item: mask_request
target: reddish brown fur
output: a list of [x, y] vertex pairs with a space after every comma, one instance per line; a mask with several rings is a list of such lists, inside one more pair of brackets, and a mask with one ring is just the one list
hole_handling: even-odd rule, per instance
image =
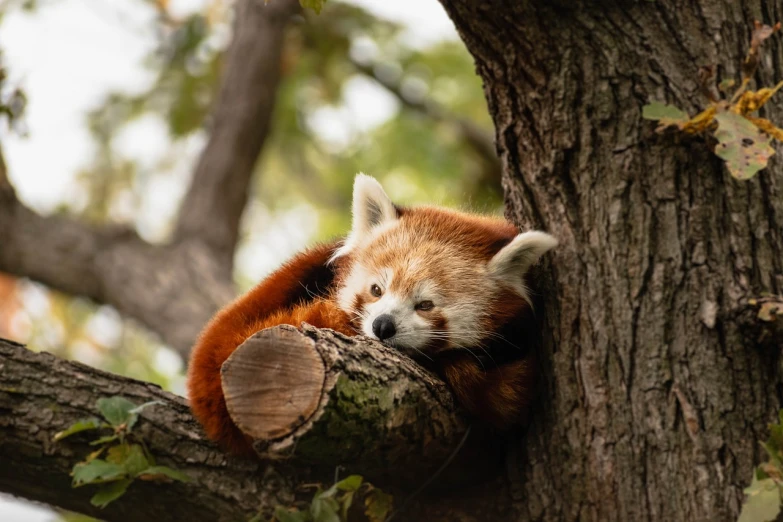
[[[531, 346], [519, 345], [535, 340], [537, 334], [534, 316], [529, 304], [517, 294], [505, 289], [492, 303], [492, 310], [482, 327], [488, 331], [502, 335], [506, 341], [492, 337], [481, 342], [486, 351], [476, 350], [475, 354], [487, 354], [483, 361], [463, 349], [439, 354], [436, 358], [436, 369], [449, 384], [458, 400], [469, 412], [501, 429], [522, 421], [526, 418], [533, 395], [535, 379], [533, 351]], [[401, 221], [428, 239], [434, 239], [436, 244], [455, 244], [461, 256], [470, 257], [487, 262], [518, 234], [518, 229], [509, 222], [489, 217], [459, 213], [439, 208], [420, 207], [412, 210], [401, 210]], [[442, 273], [441, 277], [451, 277], [452, 281], [443, 286], [463, 293], [466, 281], [458, 282], [459, 275]], [[399, 256], [399, 250], [393, 247], [385, 251], [381, 248], [379, 264], [391, 264], [393, 256]], [[405, 281], [410, 284], [417, 279], [417, 274], [407, 274], [404, 278], [395, 277], [396, 282]]]
[[[229, 355], [248, 337], [262, 329], [280, 324], [300, 325], [304, 321], [319, 327], [328, 327], [349, 335], [356, 333], [347, 314], [339, 309], [331, 293], [350, 261], [341, 257], [334, 270], [326, 262], [337, 244], [315, 247], [297, 256], [250, 291], [219, 312], [205, 328], [193, 350], [189, 371], [188, 386], [193, 413], [203, 425], [207, 435], [233, 452], [246, 453], [250, 451], [250, 442], [233, 423], [227, 411], [221, 387], [220, 368]], [[435, 355], [435, 368], [451, 386], [458, 400], [468, 411], [500, 428], [504, 428], [524, 418], [531, 399], [534, 376], [531, 351], [527, 346], [514, 346], [534, 338], [536, 334], [531, 311], [526, 301], [511, 291], [505, 291], [493, 301], [490, 324], [481, 325], [488, 331], [501, 334], [506, 339], [500, 340], [494, 335], [482, 342], [477, 354], [488, 353], [488, 358], [482, 362], [466, 350], [448, 351]], [[415, 243], [418, 236], [432, 241], [423, 254], [432, 256], [433, 263], [421, 270], [440, 269], [440, 276], [449, 279], [444, 287], [463, 292], [460, 274], [451, 274], [437, 264], [456, 249], [459, 255], [486, 262], [515, 237], [518, 231], [513, 225], [503, 220], [454, 212], [443, 209], [423, 207], [415, 209], [399, 209], [402, 223], [419, 232], [410, 238]], [[392, 259], [406, 253], [397, 242], [385, 243], [382, 235], [379, 244], [374, 244], [371, 255], [380, 266], [393, 266]], [[396, 284], [402, 285], [414, 283], [423, 274], [414, 272], [395, 275]], [[445, 318], [434, 313], [430, 319], [437, 328], [446, 328]], [[357, 310], [369, 296], [358, 295], [354, 299]], [[443, 252], [431, 245], [448, 245]]]
[[487, 356], [481, 361], [471, 354], [464, 351], [452, 351], [441, 355], [439, 362], [441, 373], [452, 389], [459, 402], [472, 414], [501, 429], [525, 422], [534, 395], [535, 375], [535, 361], [532, 346], [519, 344], [536, 342], [537, 326], [530, 305], [513, 292], [507, 291], [496, 300], [491, 315], [491, 324], [485, 324], [487, 330], [501, 335], [506, 341], [494, 337], [485, 342]]
[[208, 436], [233, 452], [240, 453], [250, 453], [250, 441], [234, 424], [227, 411], [221, 386], [220, 369], [223, 363], [236, 348], [248, 337], [261, 329], [278, 324], [292, 324], [299, 327], [301, 321], [295, 323], [294, 320], [307, 316], [308, 321], [323, 327], [329, 327], [350, 333], [331, 321], [337, 316], [331, 312], [318, 315], [321, 304], [311, 313], [301, 310], [301, 305], [291, 314], [291, 318], [286, 317], [286, 311], [300, 303], [306, 303], [312, 295], [324, 296], [333, 281], [333, 271], [327, 267], [327, 262], [336, 245], [330, 244], [315, 247], [296, 256], [248, 292], [223, 309], [206, 325], [193, 349], [189, 366], [188, 389], [191, 406], [194, 415], [202, 424]]

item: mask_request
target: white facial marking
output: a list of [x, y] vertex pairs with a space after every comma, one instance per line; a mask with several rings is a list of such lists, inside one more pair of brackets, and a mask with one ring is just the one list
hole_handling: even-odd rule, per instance
[[393, 318], [396, 330], [395, 335], [385, 341], [391, 345], [403, 348], [420, 348], [427, 344], [431, 336], [431, 325], [419, 315], [414, 308], [415, 300], [411, 297], [403, 297], [387, 291], [376, 301], [365, 305], [365, 311], [366, 315], [362, 323], [362, 329], [364, 334], [376, 339], [372, 326], [375, 319], [382, 315], [388, 314]]
[[[373, 330], [373, 323], [379, 316], [387, 314], [393, 318], [396, 331], [394, 336], [385, 340], [387, 344], [404, 349], [421, 350], [434, 340], [445, 341], [445, 347], [473, 347], [483, 339], [484, 335], [480, 325], [486, 314], [492, 297], [496, 292], [499, 284], [488, 274], [485, 263], [475, 267], [471, 273], [475, 274], [475, 279], [466, 279], [462, 284], [471, 287], [472, 291], [466, 292], [463, 298], [452, 296], [449, 300], [444, 297], [436, 282], [429, 279], [418, 282], [407, 296], [390, 290], [393, 280], [393, 270], [389, 267], [374, 271], [357, 262], [351, 269], [338, 293], [338, 303], [345, 310], [353, 314], [361, 313], [360, 326], [362, 333], [372, 338], [378, 339]], [[446, 319], [447, 324], [445, 330], [437, 330], [427, 318], [426, 313], [417, 312], [416, 305], [423, 301], [432, 301], [435, 311]], [[371, 299], [363, 304], [362, 310], [354, 310], [357, 295], [369, 295], [372, 285], [378, 285], [383, 294], [375, 300]], [[423, 261], [414, 259], [417, 264]]]

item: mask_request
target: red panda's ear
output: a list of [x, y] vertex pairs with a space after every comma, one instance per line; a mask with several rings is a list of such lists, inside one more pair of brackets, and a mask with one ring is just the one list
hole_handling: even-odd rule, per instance
[[518, 235], [507, 245], [500, 250], [488, 263], [488, 270], [491, 275], [515, 290], [524, 298], [528, 299], [523, 277], [530, 268], [545, 253], [556, 246], [559, 242], [552, 236], [542, 231], [529, 231]]
[[358, 173], [354, 181], [352, 211], [353, 218], [351, 231], [343, 244], [335, 253], [332, 260], [349, 252], [357, 245], [361, 243], [370, 236], [376, 228], [398, 220], [398, 213], [394, 205], [378, 181], [366, 174]]

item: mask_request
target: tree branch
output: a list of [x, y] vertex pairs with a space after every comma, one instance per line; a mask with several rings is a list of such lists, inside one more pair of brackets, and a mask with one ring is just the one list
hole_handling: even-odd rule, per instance
[[270, 122], [280, 78], [281, 56], [287, 21], [299, 8], [298, 0], [276, 0], [268, 3], [261, 0], [243, 0], [237, 3], [235, 10], [234, 36], [225, 58], [225, 68], [212, 117], [212, 131], [209, 142], [202, 153], [189, 190], [183, 202], [174, 238], [180, 240], [194, 237], [206, 243], [219, 255], [232, 257], [238, 239], [240, 219], [248, 198], [248, 187], [257, 159], [270, 128]]
[[[293, 497], [289, 482], [269, 479], [275, 477], [275, 471], [256, 462], [230, 460], [202, 436], [197, 422], [192, 418], [185, 400], [161, 390], [157, 386], [105, 373], [81, 364], [64, 361], [48, 354], [35, 353], [11, 342], [0, 340], [0, 461], [0, 490], [111, 521], [162, 520], [183, 521], [192, 520], [247, 520], [260, 504], [286, 498], [289, 502]], [[140, 481], [131, 485], [125, 497], [101, 511], [94, 507], [88, 501], [95, 490], [88, 486], [72, 490], [69, 474], [73, 465], [95, 449], [87, 444], [88, 439], [77, 436], [55, 443], [52, 436], [79, 419], [96, 416], [95, 402], [98, 398], [120, 394], [137, 403], [160, 399], [165, 403], [144, 410], [137, 429], [160, 464], [180, 469], [193, 479], [192, 483], [153, 484]]]
[[[109, 374], [86, 366], [26, 350], [23, 346], [0, 339], [0, 484], [0, 490], [112, 521], [163, 520], [201, 521], [246, 520], [261, 509], [268, 511], [278, 505], [292, 505], [301, 497], [296, 485], [310, 480], [330, 482], [337, 464], [347, 473], [360, 473], [374, 480], [376, 485], [402, 495], [421, 484], [443, 459], [457, 443], [459, 431], [466, 427], [443, 384], [397, 353], [374, 343], [343, 337], [309, 328], [305, 334], [291, 334], [292, 346], [310, 342], [326, 363], [327, 380], [332, 387], [322, 412], [307, 421], [307, 435], [296, 438], [296, 448], [279, 438], [275, 444], [286, 453], [276, 452], [274, 464], [228, 458], [203, 437], [184, 400], [149, 384]], [[122, 395], [137, 403], [159, 400], [164, 403], [144, 410], [134, 432], [142, 437], [159, 464], [180, 469], [194, 481], [187, 483], [153, 484], [136, 480], [123, 497], [100, 511], [88, 503], [94, 491], [88, 486], [72, 490], [68, 474], [74, 464], [96, 448], [87, 445], [88, 438], [77, 435], [55, 443], [52, 436], [79, 419], [96, 416], [95, 403], [99, 397]], [[496, 445], [472, 434], [460, 455], [469, 459], [447, 469], [439, 483], [453, 485], [458, 476], [463, 483], [467, 474], [476, 483], [476, 462], [484, 462], [483, 470], [497, 472]], [[463, 513], [479, 508], [464, 504], [486, 490], [472, 486], [469, 491], [446, 497], [429, 497], [428, 507], [453, 514], [455, 509]], [[436, 520], [425, 514], [407, 520]], [[359, 440], [356, 430], [367, 430]], [[363, 380], [369, 377], [377, 384], [368, 384]]]
[[109, 227], [95, 227], [65, 216], [41, 216], [26, 207], [15, 198], [12, 191], [0, 191], [0, 270], [39, 281], [54, 289], [74, 295], [82, 295], [114, 307], [123, 315], [134, 318], [161, 336], [164, 341], [186, 356], [198, 332], [216, 310], [235, 295], [230, 273], [203, 244], [196, 242], [165, 246], [154, 246], [145, 242], [132, 230]]
[[[263, 458], [281, 459], [295, 451], [298, 461], [331, 469], [340, 465], [387, 484], [410, 484], [430, 475], [450, 456], [467, 430], [468, 423], [445, 384], [398, 351], [368, 339], [347, 337], [328, 330], [322, 331], [305, 325], [303, 332], [291, 326], [282, 326], [260, 332], [241, 345], [224, 364], [222, 372], [223, 388], [231, 416], [244, 432], [254, 438], [256, 449]], [[491, 464], [497, 461], [486, 457], [493, 452], [485, 448], [480, 458], [466, 467], [472, 477], [498, 471]], [[451, 468], [449, 482], [464, 482], [466, 477]]]
[[500, 192], [500, 179], [501, 165], [496, 150], [494, 139], [491, 133], [483, 129], [470, 120], [450, 113], [443, 107], [431, 99], [412, 99], [403, 92], [399, 83], [377, 73], [375, 65], [359, 61], [350, 57], [347, 58], [356, 70], [372, 79], [400, 100], [405, 107], [421, 113], [434, 120], [448, 123], [454, 127], [463, 139], [488, 165], [495, 176], [495, 182]]

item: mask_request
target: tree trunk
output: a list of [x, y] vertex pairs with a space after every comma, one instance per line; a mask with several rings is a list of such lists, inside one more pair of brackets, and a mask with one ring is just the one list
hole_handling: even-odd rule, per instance
[[[503, 164], [508, 216], [520, 226], [546, 229], [561, 240], [543, 279], [546, 319], [540, 408], [512, 468], [520, 475], [513, 485], [515, 513], [508, 520], [607, 521], [735, 521], [753, 465], [761, 459], [758, 441], [767, 438], [766, 423], [774, 419], [781, 404], [780, 337], [762, 343], [746, 298], [783, 290], [783, 210], [780, 157], [773, 156], [770, 168], [745, 183], [732, 179], [703, 137], [683, 140], [675, 134], [654, 135], [654, 125], [641, 119], [642, 106], [653, 99], [669, 102], [693, 114], [707, 105], [699, 90], [697, 66], [719, 63], [723, 77], [738, 79], [740, 63], [747, 51], [753, 19], [772, 24], [783, 17], [783, 3], [754, 0], [642, 1], [521, 2], [441, 0], [475, 59], [496, 127], [497, 148]], [[765, 44], [759, 80], [767, 87], [783, 79], [783, 47], [777, 35]], [[783, 122], [780, 98], [766, 113], [773, 122]]]

